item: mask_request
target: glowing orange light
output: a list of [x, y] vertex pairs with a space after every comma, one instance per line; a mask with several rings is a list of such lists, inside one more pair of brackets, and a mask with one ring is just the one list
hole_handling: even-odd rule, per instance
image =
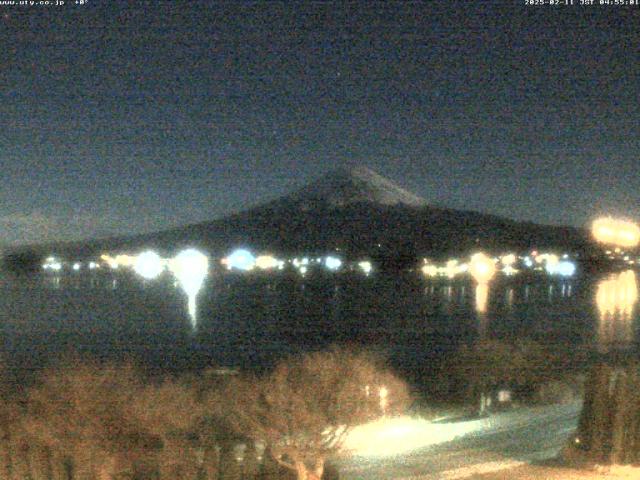
[[559, 263], [559, 259], [558, 255], [552, 254], [547, 254], [546, 257], [546, 264], [549, 266], [554, 266], [558, 264]]
[[640, 227], [635, 223], [622, 220], [606, 217], [595, 220], [592, 226], [592, 233], [594, 237], [598, 242], [608, 244], [615, 245], [619, 247], [636, 247], [640, 242]]
[[486, 283], [481, 283], [476, 286], [475, 295], [475, 305], [477, 313], [486, 313], [487, 308], [489, 288], [488, 283], [484, 282]]
[[103, 254], [100, 258], [111, 268], [113, 269], [117, 269], [118, 267], [118, 263], [115, 258], [114, 258], [107, 254]]
[[596, 302], [599, 313], [598, 342], [601, 349], [608, 349], [609, 344], [628, 345], [633, 339], [633, 332], [632, 325], [633, 311], [638, 299], [638, 288], [634, 271], [629, 270], [601, 281], [598, 285], [596, 295]]
[[136, 261], [136, 257], [128, 255], [122, 254], [116, 256], [115, 259], [118, 265], [126, 267], [133, 267]]
[[493, 277], [496, 271], [495, 264], [493, 260], [482, 253], [477, 253], [472, 256], [469, 263], [469, 271], [478, 284], [488, 283]]
[[513, 254], [507, 254], [501, 258], [501, 261], [504, 266], [512, 266], [516, 261], [516, 256]]
[[446, 264], [444, 271], [445, 275], [449, 278], [454, 278], [459, 272], [459, 266], [457, 260], [453, 259], [454, 260], [449, 260]]
[[255, 266], [263, 270], [267, 270], [276, 268], [279, 264], [278, 260], [274, 257], [270, 255], [261, 255], [256, 258], [255, 262]]

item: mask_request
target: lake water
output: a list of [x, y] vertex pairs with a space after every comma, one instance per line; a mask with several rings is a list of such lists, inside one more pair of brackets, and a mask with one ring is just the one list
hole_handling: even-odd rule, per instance
[[167, 273], [157, 280], [145, 281], [131, 273], [100, 270], [53, 275], [46, 273], [27, 278], [0, 277], [0, 324], [5, 364], [17, 369], [38, 370], [55, 359], [71, 352], [117, 360], [128, 358], [158, 369], [181, 370], [212, 364], [250, 368], [267, 366], [285, 354], [341, 342], [375, 346], [389, 353], [392, 364], [416, 381], [450, 351], [480, 338], [530, 338], [569, 352], [581, 346], [592, 346], [605, 337], [629, 343], [635, 342], [637, 288], [635, 282], [622, 293], [615, 281], [603, 288], [603, 277], [581, 276], [566, 280], [543, 276], [498, 277], [490, 284], [486, 308], [477, 310], [475, 285], [469, 280], [427, 280], [411, 272], [403, 275], [310, 274], [304, 279], [293, 273], [210, 276], [198, 297], [198, 328], [194, 332], [187, 311], [187, 298]]

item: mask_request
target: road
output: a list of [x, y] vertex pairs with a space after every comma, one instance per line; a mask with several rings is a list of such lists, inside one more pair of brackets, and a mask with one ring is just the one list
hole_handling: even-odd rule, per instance
[[342, 480], [452, 480], [472, 477], [478, 474], [514, 468], [523, 464], [555, 457], [576, 428], [581, 404], [573, 404], [526, 408], [496, 414], [484, 419], [461, 422], [434, 423], [409, 419], [397, 420], [362, 428], [352, 434], [347, 443], [356, 455], [342, 461], [339, 466]]

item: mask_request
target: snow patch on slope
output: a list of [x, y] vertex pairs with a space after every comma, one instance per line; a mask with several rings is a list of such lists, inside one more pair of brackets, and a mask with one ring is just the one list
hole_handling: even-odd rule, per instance
[[331, 172], [320, 180], [305, 187], [294, 194], [290, 199], [300, 202], [302, 206], [319, 201], [323, 201], [335, 206], [364, 202], [385, 205], [405, 205], [413, 207], [421, 207], [428, 204], [424, 199], [402, 188], [368, 168], [364, 167], [357, 167], [349, 170], [343, 169]]

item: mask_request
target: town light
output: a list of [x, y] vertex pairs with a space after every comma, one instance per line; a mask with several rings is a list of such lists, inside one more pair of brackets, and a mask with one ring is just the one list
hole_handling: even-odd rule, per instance
[[[327, 256], [324, 260], [324, 263], [326, 267], [330, 270], [334, 271], [338, 270], [341, 266], [342, 262], [339, 258], [331, 256]], [[303, 263], [304, 265], [304, 261], [303, 259]]]
[[163, 263], [159, 255], [153, 251], [145, 251], [138, 255], [135, 259], [133, 266], [134, 271], [139, 275], [148, 280], [155, 279], [161, 274], [164, 269]]
[[124, 254], [120, 254], [122, 255], [117, 255], [115, 258], [116, 263], [121, 266], [126, 267], [132, 267], [134, 264], [136, 259], [137, 258], [132, 256]]
[[478, 284], [488, 283], [493, 277], [496, 270], [494, 261], [482, 253], [477, 253], [472, 256], [469, 263], [469, 271]]
[[431, 264], [427, 264], [422, 267], [422, 271], [425, 276], [432, 277], [436, 276], [438, 272], [438, 268], [434, 265]]
[[46, 270], [60, 271], [62, 267], [62, 263], [59, 260], [52, 256], [45, 258], [45, 262], [43, 265], [43, 269]]
[[551, 263], [547, 262], [546, 267], [547, 272], [552, 275], [558, 275], [566, 277], [574, 276], [576, 269], [576, 264], [570, 261], [561, 261], [557, 263]]
[[226, 264], [228, 269], [232, 269], [234, 268], [239, 270], [248, 271], [252, 270], [255, 266], [256, 260], [253, 254], [249, 251], [245, 249], [237, 249], [229, 255], [226, 259]]
[[369, 275], [372, 270], [372, 266], [371, 262], [367, 261], [362, 261], [358, 263], [358, 267], [367, 275]]
[[507, 266], [511, 266], [516, 262], [516, 258], [515, 254], [506, 254], [508, 255], [504, 255], [501, 259], [502, 264], [506, 267]]
[[592, 225], [592, 233], [594, 237], [598, 242], [619, 247], [636, 247], [640, 242], [640, 227], [635, 223], [609, 217], [596, 219]]
[[111, 268], [113, 269], [117, 269], [119, 265], [115, 258], [114, 258], [107, 254], [102, 254], [100, 258], [104, 262]]
[[446, 265], [444, 269], [444, 273], [447, 277], [451, 279], [454, 278], [459, 271], [458, 261], [454, 259], [447, 261]]
[[270, 255], [260, 255], [255, 260], [255, 266], [262, 270], [266, 270], [273, 269], [279, 266], [279, 261], [274, 257]]
[[197, 325], [196, 314], [196, 297], [208, 273], [208, 257], [202, 253], [194, 249], [188, 249], [182, 251], [173, 259], [169, 263], [169, 267], [188, 297], [188, 308], [194, 329]]
[[506, 265], [502, 270], [503, 273], [508, 276], [511, 276], [519, 272], [518, 271], [518, 270], [512, 267], [514, 266], [511, 265]]

